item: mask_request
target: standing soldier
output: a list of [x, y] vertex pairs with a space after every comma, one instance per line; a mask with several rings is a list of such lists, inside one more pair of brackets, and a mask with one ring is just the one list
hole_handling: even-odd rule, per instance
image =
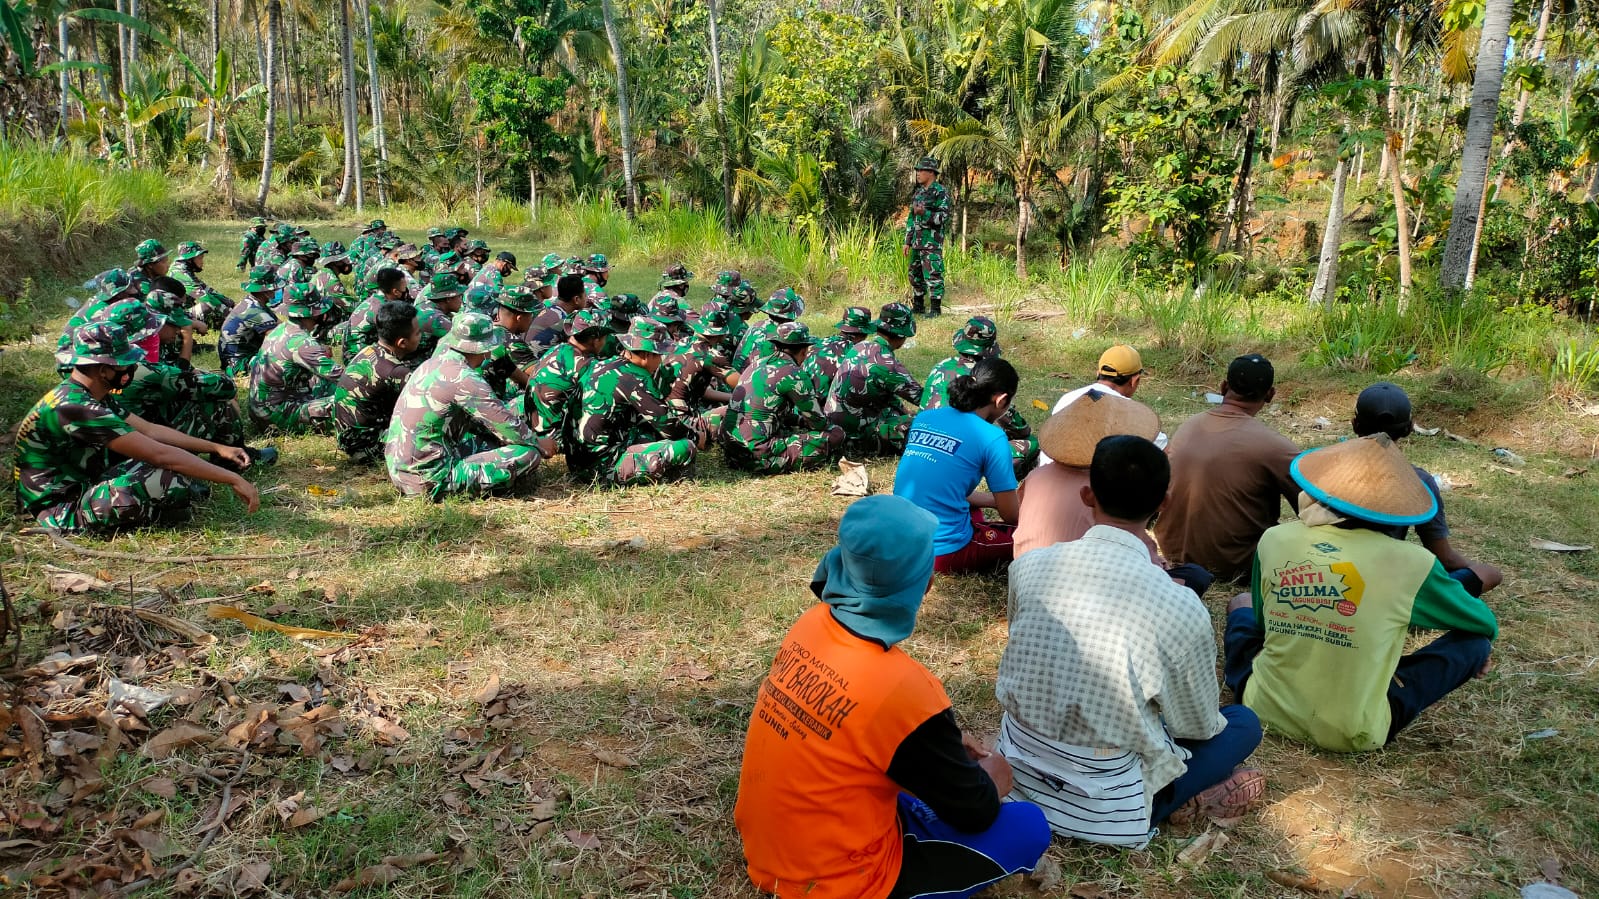
[[923, 388], [893, 353], [917, 332], [912, 310], [903, 303], [890, 303], [881, 308], [873, 335], [861, 341], [843, 360], [829, 390], [824, 411], [830, 422], [842, 428], [849, 443], [862, 454], [893, 454], [902, 450], [912, 416], [902, 410], [901, 401], [916, 404]]
[[872, 314], [867, 307], [851, 306], [844, 309], [840, 322], [835, 326], [836, 334], [819, 342], [806, 356], [805, 365], [823, 395], [827, 393], [842, 360], [866, 335], [872, 323]]
[[940, 315], [945, 290], [943, 248], [944, 232], [949, 219], [950, 199], [947, 189], [937, 181], [939, 169], [937, 158], [926, 156], [917, 165], [915, 171], [917, 186], [912, 195], [910, 210], [907, 216], [905, 241], [902, 251], [908, 258], [913, 311], [917, 314], [928, 312], [933, 316]]
[[426, 496], [437, 502], [450, 495], [477, 497], [508, 491], [517, 481], [532, 473], [554, 447], [538, 444], [524, 420], [513, 413], [494, 394], [478, 369], [494, 346], [498, 332], [488, 317], [477, 313], [464, 313], [456, 320], [437, 354], [421, 363], [409, 378], [395, 405], [385, 449], [390, 479], [404, 496]]
[[815, 343], [804, 323], [794, 322], [780, 324], [770, 339], [774, 352], [752, 366], [749, 380], [736, 389], [727, 414], [724, 452], [731, 467], [763, 473], [784, 473], [823, 466], [844, 446], [844, 430], [830, 423], [822, 411], [822, 396], [803, 362]]
[[783, 288], [774, 293], [762, 308], [769, 320], [753, 327], [746, 332], [732, 362], [736, 370], [741, 372], [769, 356], [773, 350], [769, 339], [781, 324], [794, 321], [803, 315], [805, 306], [804, 299], [791, 288]]
[[325, 429], [331, 424], [333, 393], [343, 371], [314, 335], [332, 306], [308, 282], [287, 287], [283, 310], [287, 319], [267, 336], [251, 365], [248, 405], [251, 418], [258, 427], [275, 427], [288, 434]]
[[719, 433], [731, 396], [729, 390], [738, 383], [738, 374], [729, 370], [724, 362], [717, 361], [726, 357], [724, 349], [733, 315], [725, 303], [713, 300], [706, 303], [693, 323], [695, 338], [672, 354], [662, 366], [660, 380], [666, 387], [667, 403], [678, 413], [686, 416], [697, 415], [703, 419], [711, 433]]
[[567, 340], [549, 351], [530, 369], [525, 402], [526, 416], [536, 436], [561, 441], [561, 452], [569, 453], [569, 437], [576, 429], [567, 425], [575, 416], [575, 409], [581, 397], [581, 376], [595, 361], [602, 347], [612, 335], [614, 326], [604, 309], [592, 308], [578, 312], [566, 321]]
[[256, 265], [258, 252], [266, 238], [267, 222], [264, 218], [258, 216], [251, 219], [249, 228], [245, 230], [241, 236], [238, 261], [235, 268], [241, 272]]
[[346, 366], [334, 392], [333, 403], [333, 420], [339, 446], [352, 460], [364, 463], [373, 461], [381, 455], [396, 402], [408, 377], [423, 358], [417, 353], [420, 337], [415, 307], [408, 303], [387, 301], [379, 307], [376, 317], [377, 343], [362, 349]]
[[179, 244], [175, 262], [169, 275], [182, 284], [192, 304], [191, 313], [201, 334], [220, 328], [231, 308], [232, 304], [225, 296], [209, 287], [200, 276], [205, 267], [206, 248], [198, 242], [190, 241]]
[[581, 378], [582, 398], [573, 438], [568, 439], [567, 460], [570, 472], [617, 487], [667, 480], [685, 474], [708, 439], [703, 421], [674, 411], [667, 403], [656, 385], [655, 376], [671, 346], [663, 328], [651, 318], [640, 318], [621, 339], [622, 355], [591, 366]]
[[[955, 331], [952, 342], [957, 355], [944, 360], [934, 366], [927, 377], [921, 399], [922, 409], [932, 409], [947, 405], [950, 384], [959, 376], [971, 373], [977, 362], [986, 357], [997, 357], [1001, 355], [997, 339], [997, 327], [990, 317], [974, 316], [961, 328]], [[994, 423], [1003, 430], [1010, 445], [1013, 465], [1019, 480], [1035, 466], [1039, 456], [1039, 441], [1013, 403]]]
[[240, 285], [246, 294], [232, 309], [224, 321], [219, 334], [217, 350], [223, 371], [227, 376], [232, 377], [248, 374], [250, 365], [268, 334], [278, 326], [279, 320], [272, 307], [277, 290], [282, 286], [272, 266], [258, 265], [251, 271], [250, 279]]

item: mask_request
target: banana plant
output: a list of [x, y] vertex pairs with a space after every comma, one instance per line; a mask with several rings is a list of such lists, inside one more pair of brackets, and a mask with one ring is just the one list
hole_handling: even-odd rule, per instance
[[212, 186], [222, 192], [225, 204], [231, 205], [234, 200], [234, 170], [229, 126], [232, 119], [265, 93], [266, 86], [259, 82], [239, 89], [238, 74], [227, 50], [219, 50], [209, 77], [203, 76], [186, 54], [173, 50], [195, 78], [194, 95], [172, 95], [149, 103], [132, 123], [141, 127], [162, 114], [179, 109], [203, 110], [208, 115], [192, 117], [198, 124], [188, 132], [187, 140], [204, 139], [207, 119], [215, 122], [213, 150], [217, 167]]

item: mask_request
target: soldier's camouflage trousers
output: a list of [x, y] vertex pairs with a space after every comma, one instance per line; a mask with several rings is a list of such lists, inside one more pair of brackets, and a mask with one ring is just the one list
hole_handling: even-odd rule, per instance
[[849, 455], [893, 455], [903, 451], [912, 416], [896, 408], [889, 408], [874, 414], [869, 413], [863, 414], [846, 408], [829, 414], [830, 423], [843, 431], [847, 450]]
[[774, 438], [751, 449], [731, 439], [725, 444], [724, 453], [730, 465], [736, 468], [763, 474], [780, 474], [825, 467], [842, 449], [845, 442], [843, 430], [834, 425], [820, 431], [802, 431]]
[[191, 311], [193, 316], [204, 323], [213, 334], [220, 334], [221, 328], [231, 310], [226, 298], [219, 294], [211, 293], [195, 302]]
[[311, 432], [322, 433], [330, 432], [332, 428], [333, 397], [329, 396], [304, 402], [264, 408], [251, 404], [250, 417], [257, 430], [275, 429], [283, 434], [294, 434]]
[[686, 473], [696, 457], [697, 449], [694, 441], [686, 439], [661, 440], [631, 445], [624, 450], [616, 463], [602, 475], [608, 483], [615, 486], [631, 486], [674, 479]]
[[218, 373], [194, 371], [190, 373], [192, 388], [186, 398], [167, 412], [165, 424], [188, 435], [230, 446], [242, 446], [244, 442], [244, 421], [234, 400], [237, 393], [233, 380]]
[[436, 501], [452, 495], [475, 498], [507, 492], [520, 480], [534, 472], [543, 458], [534, 446], [508, 445], [472, 454], [458, 460], [442, 470], [443, 479], [433, 483], [431, 496]]
[[182, 511], [210, 493], [207, 485], [144, 462], [128, 460], [109, 469], [102, 480], [92, 485], [74, 502], [58, 505], [40, 512], [35, 518], [41, 526], [65, 531], [96, 530], [105, 531], [161, 524], [163, 517]]
[[1036, 466], [1040, 453], [1039, 443], [1035, 435], [1030, 434], [1024, 438], [1014, 438], [1009, 440], [1013, 465], [1018, 482]]
[[913, 312], [920, 313], [926, 311], [929, 303], [932, 312], [940, 313], [945, 293], [945, 266], [941, 248], [912, 249], [909, 255], [909, 279], [911, 287]]

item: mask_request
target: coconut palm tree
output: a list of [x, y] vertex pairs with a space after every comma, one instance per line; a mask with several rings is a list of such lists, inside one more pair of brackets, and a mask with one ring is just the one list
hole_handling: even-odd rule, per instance
[[1482, 201], [1503, 79], [1506, 46], [1512, 9], [1511, 0], [1486, 0], [1471, 101], [1453, 209], [1441, 266], [1440, 283], [1449, 291], [1459, 291], [1465, 288]]
[[615, 76], [614, 85], [617, 96], [618, 125], [627, 214], [630, 219], [636, 216], [639, 204], [639, 197], [635, 180], [632, 123], [629, 102], [626, 58], [615, 16], [612, 0], [601, 0], [604, 28], [610, 47]]
[[[264, 214], [271, 183], [277, 128], [277, 103], [276, 92], [268, 90], [266, 94], [266, 108], [263, 131], [261, 174], [255, 204], [258, 210]], [[282, 10], [280, 0], [267, 0], [267, 47], [265, 57], [267, 64], [263, 79], [266, 84], [274, 84], [276, 75], [275, 68], [277, 64], [276, 43], [280, 30]], [[214, 113], [208, 121], [207, 132], [213, 131], [209, 122], [214, 120]]]

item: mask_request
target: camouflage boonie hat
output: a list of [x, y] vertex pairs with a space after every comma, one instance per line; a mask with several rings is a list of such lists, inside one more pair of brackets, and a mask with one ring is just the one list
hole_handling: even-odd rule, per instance
[[587, 272], [600, 273], [608, 272], [610, 268], [607, 256], [602, 253], [594, 253], [589, 256], [584, 267]]
[[295, 236], [295, 229], [293, 225], [285, 222], [278, 225], [274, 230], [275, 237], [274, 240], [279, 241], [291, 239]]
[[990, 317], [974, 316], [969, 319], [966, 325], [955, 331], [952, 340], [953, 346], [957, 353], [968, 356], [983, 356], [992, 354], [997, 348], [997, 327]]
[[108, 322], [100, 322], [80, 328], [73, 337], [72, 348], [66, 363], [73, 366], [98, 364], [122, 367], [134, 365], [144, 360], [144, 351], [131, 343], [125, 330], [119, 325]]
[[742, 281], [742, 274], [736, 270], [725, 270], [718, 273], [715, 284], [711, 288], [713, 295], [727, 299], [731, 298]]
[[929, 171], [937, 174], [940, 170], [940, 164], [936, 157], [930, 155], [926, 155], [915, 165], [915, 170], [920, 171]]
[[399, 246], [396, 253], [396, 260], [416, 259], [422, 257], [422, 252], [416, 245], [407, 243]]
[[663, 289], [671, 287], [677, 287], [686, 286], [695, 275], [681, 263], [677, 263], [664, 270], [659, 280], [659, 287]]
[[247, 281], [240, 285], [243, 290], [250, 293], [267, 292], [275, 291], [283, 285], [275, 267], [268, 265], [257, 265], [251, 269]]
[[382, 230], [387, 226], [380, 220], [376, 219], [360, 227], [359, 235], [365, 235], [375, 233]]
[[144, 299], [145, 304], [153, 314], [167, 324], [182, 328], [192, 326], [194, 322], [185, 304], [185, 299], [171, 292], [157, 289], [150, 292]]
[[189, 260], [206, 254], [208, 251], [202, 244], [196, 241], [188, 241], [178, 245], [176, 259], [179, 261]]
[[442, 238], [446, 237], [445, 231], [443, 229], [436, 227], [431, 227], [427, 229], [425, 237], [429, 240], [436, 238]]
[[658, 294], [650, 300], [645, 312], [648, 317], [665, 325], [670, 324], [687, 324], [687, 315], [674, 296]]
[[115, 302], [101, 310], [93, 324], [109, 323], [121, 328], [129, 341], [136, 344], [147, 339], [158, 331], [163, 323], [162, 316], [144, 301], [139, 299], [126, 299]]
[[865, 335], [870, 328], [872, 323], [872, 313], [867, 307], [850, 306], [845, 308], [840, 320], [835, 327], [838, 334], [845, 335]]
[[309, 282], [294, 283], [286, 289], [284, 299], [286, 316], [290, 318], [308, 318], [328, 312], [332, 309], [331, 300], [323, 295]]
[[911, 308], [903, 303], [896, 302], [887, 304], [881, 308], [876, 325], [876, 331], [890, 336], [910, 338], [916, 334], [916, 326]]
[[294, 244], [289, 254], [296, 257], [306, 255], [316, 256], [320, 254], [320, 248], [314, 240], [306, 239], [300, 239]]
[[377, 243], [378, 248], [384, 252], [398, 248], [403, 245], [403, 241], [394, 235], [386, 233], [380, 237]]
[[462, 290], [460, 282], [453, 271], [436, 272], [419, 295], [418, 300], [428, 300], [447, 299], [462, 295]]
[[816, 342], [803, 322], [794, 321], [781, 323], [769, 339], [772, 344], [787, 347], [814, 346]]
[[456, 226], [445, 229], [444, 236], [449, 239], [453, 240], [457, 238], [465, 237], [470, 233], [468, 229], [464, 227]]
[[263, 217], [258, 216], [250, 218], [249, 223], [250, 227], [265, 227], [267, 224], [267, 220]]
[[522, 307], [522, 301], [514, 300], [514, 292], [509, 292], [487, 284], [480, 284], [469, 287], [465, 292], [463, 303], [470, 309], [490, 310], [498, 306], [520, 312], [531, 311]]
[[704, 305], [692, 325], [694, 331], [704, 337], [712, 337], [725, 336], [731, 333], [733, 312], [726, 303], [712, 300]]
[[571, 257], [562, 261], [559, 267], [559, 272], [561, 276], [570, 275], [580, 275], [584, 273], [584, 262], [578, 257]]
[[453, 271], [455, 267], [460, 261], [459, 255], [452, 250], [448, 250], [438, 254], [435, 266], [435, 272]]
[[595, 309], [608, 312], [613, 323], [613, 330], [623, 331], [627, 329], [634, 318], [643, 313], [644, 309], [637, 295], [629, 293], [618, 293], [604, 296], [598, 299], [594, 305]]
[[805, 306], [803, 298], [791, 288], [783, 288], [774, 293], [761, 308], [770, 318], [779, 321], [792, 321], [803, 315]]
[[324, 265], [335, 262], [345, 262], [349, 261], [348, 249], [340, 241], [330, 241], [322, 245], [320, 252], [321, 256], [320, 261]]
[[529, 286], [546, 287], [554, 287], [558, 276], [554, 271], [541, 265], [534, 265], [524, 271], [524, 284]]
[[95, 300], [103, 302], [109, 301], [122, 294], [134, 290], [133, 280], [128, 272], [119, 268], [113, 268], [102, 273], [84, 285], [84, 289], [95, 291]]
[[548, 253], [540, 260], [540, 267], [552, 271], [556, 270], [561, 266], [565, 258], [556, 253]]
[[564, 326], [565, 333], [569, 338], [573, 337], [581, 339], [585, 335], [598, 331], [610, 333], [615, 330], [612, 324], [612, 316], [607, 310], [599, 308], [582, 309], [567, 319]]
[[309, 237], [311, 232], [308, 228], [302, 225], [294, 226], [294, 235], [297, 237]]
[[744, 280], [738, 285], [731, 298], [731, 304], [736, 312], [743, 313], [752, 313], [759, 310], [761, 306], [757, 291], [751, 282]]
[[467, 312], [456, 317], [449, 332], [441, 343], [445, 346], [463, 353], [487, 353], [502, 342], [499, 331], [488, 316], [481, 313]]
[[665, 355], [673, 348], [673, 341], [663, 325], [652, 318], [642, 317], [633, 321], [629, 330], [619, 338], [621, 345], [631, 351]]
[[136, 264], [140, 266], [156, 263], [168, 256], [168, 251], [160, 242], [154, 239], [147, 239], [138, 244], [136, 248]]

